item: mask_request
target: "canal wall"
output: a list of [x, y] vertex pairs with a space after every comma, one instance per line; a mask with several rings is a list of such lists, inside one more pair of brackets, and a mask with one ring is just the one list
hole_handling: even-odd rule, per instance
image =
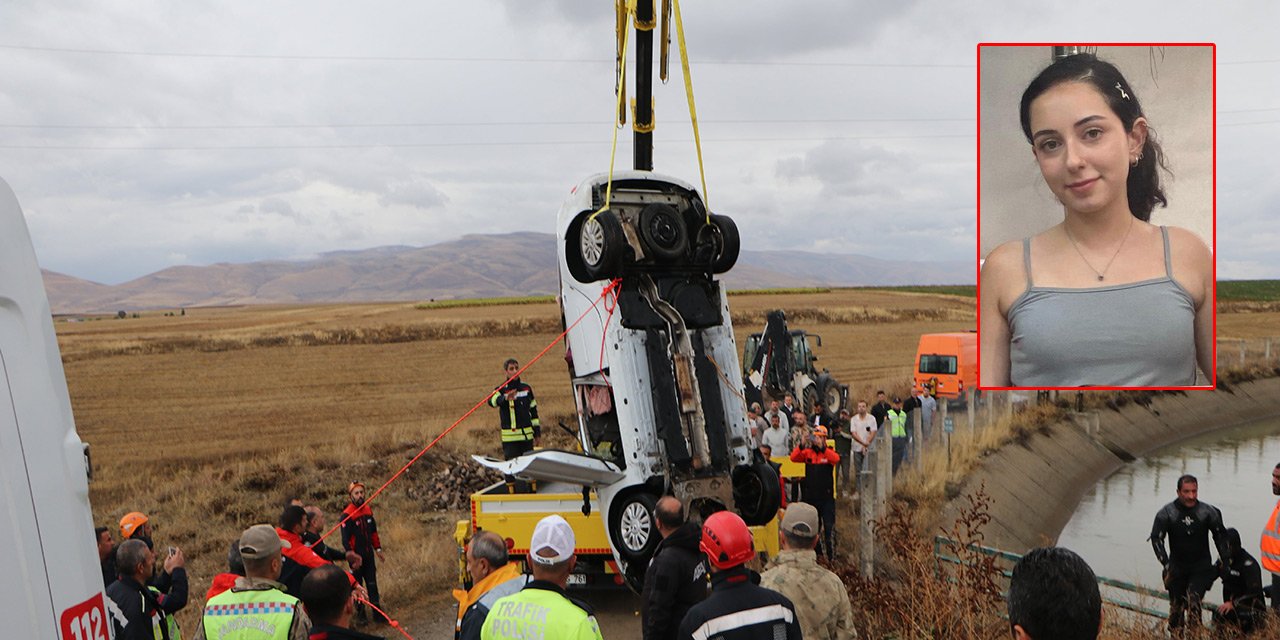
[[[1175, 392], [1153, 396], [1148, 405], [1130, 404], [1119, 408], [1074, 415], [1071, 419], [1052, 425], [1022, 441], [1009, 443], [990, 455], [961, 484], [959, 496], [941, 509], [939, 524], [949, 528], [968, 501], [965, 496], [983, 486], [993, 501], [990, 508], [991, 522], [983, 528], [986, 545], [1019, 553], [1038, 546], [1053, 545], [1083, 497], [1095, 484], [1125, 464], [1156, 449], [1196, 435], [1280, 415], [1280, 377], [1235, 384], [1228, 390]], [[1269, 478], [1259, 478], [1258, 483], [1269, 484]]]

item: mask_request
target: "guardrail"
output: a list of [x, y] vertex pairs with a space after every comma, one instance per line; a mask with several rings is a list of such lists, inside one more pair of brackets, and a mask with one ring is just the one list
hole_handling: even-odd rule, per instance
[[[1100, 576], [1096, 576], [1099, 585], [1134, 594], [1139, 598], [1154, 598], [1161, 602], [1169, 602], [1169, 592], [1121, 580]], [[1128, 601], [1109, 596], [1104, 592], [1102, 597], [1103, 603], [1119, 608], [1143, 615], [1164, 619], [1168, 617], [1167, 611], [1144, 606], [1138, 603]], [[1007, 551], [975, 544], [971, 544], [967, 548], [982, 554], [1010, 562], [1009, 566], [1000, 568], [1001, 575], [1008, 580], [1012, 574], [1012, 565], [1021, 559], [1021, 555]], [[965, 562], [961, 559], [948, 553], [949, 549], [954, 547], [958, 544], [949, 538], [940, 535], [934, 537], [934, 557], [939, 562], [960, 565]], [[1202, 600], [1201, 608], [1211, 612], [1216, 610], [1220, 604]], [[1000, 595], [1007, 598], [1007, 590], [1003, 590]]]

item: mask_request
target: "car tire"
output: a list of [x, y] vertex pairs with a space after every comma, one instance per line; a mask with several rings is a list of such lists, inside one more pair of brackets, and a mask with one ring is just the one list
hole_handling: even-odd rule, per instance
[[712, 224], [716, 229], [719, 242], [712, 262], [711, 269], [714, 274], [721, 274], [727, 272], [735, 265], [740, 253], [740, 239], [737, 227], [731, 218], [721, 215], [711, 214], [710, 219]]
[[776, 516], [781, 504], [781, 489], [776, 471], [767, 463], [758, 462], [748, 465], [736, 467], [733, 474], [733, 495], [736, 509], [748, 526], [757, 526], [766, 524]]
[[596, 215], [592, 212], [583, 212], [570, 226], [566, 235], [566, 252], [569, 271], [574, 278], [584, 283], [611, 279], [620, 275], [624, 252], [627, 248], [626, 240], [618, 215], [609, 209]]
[[609, 521], [609, 530], [610, 538], [620, 556], [629, 563], [643, 562], [647, 564], [661, 538], [657, 530], [654, 510], [658, 498], [651, 493], [642, 490], [632, 492], [616, 498], [612, 506]]
[[639, 217], [640, 235], [646, 249], [653, 257], [663, 261], [678, 261], [684, 259], [688, 251], [688, 232], [683, 217], [675, 208], [663, 203], [653, 203], [641, 210]]

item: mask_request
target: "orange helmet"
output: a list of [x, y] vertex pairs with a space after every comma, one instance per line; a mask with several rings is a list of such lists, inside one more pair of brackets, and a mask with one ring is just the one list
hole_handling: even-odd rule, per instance
[[349, 485], [347, 490], [349, 495], [353, 491], [358, 487], [364, 490], [365, 486], [364, 483], [357, 481], [352, 481]]
[[703, 525], [700, 550], [707, 555], [710, 563], [713, 567], [723, 570], [740, 565], [751, 559], [755, 553], [752, 534], [741, 517], [730, 511], [720, 511], [707, 518]]
[[131, 512], [122, 517], [120, 524], [120, 529], [121, 537], [125, 540], [130, 539], [135, 532], [143, 527], [148, 521], [148, 517], [144, 514], [140, 512]]
[[813, 431], [814, 435], [817, 435], [825, 439], [828, 435], [828, 429], [824, 426], [820, 425], [815, 427]]

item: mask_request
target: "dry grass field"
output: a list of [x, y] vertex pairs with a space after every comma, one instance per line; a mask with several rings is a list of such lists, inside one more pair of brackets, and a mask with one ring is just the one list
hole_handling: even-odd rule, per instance
[[[553, 303], [425, 309], [404, 303], [294, 307], [272, 306], [187, 310], [185, 317], [151, 313], [138, 318], [56, 322], [78, 432], [92, 447], [96, 475], [89, 489], [97, 523], [109, 526], [130, 510], [150, 513], [158, 546], [180, 545], [188, 557], [193, 602], [179, 619], [190, 630], [211, 577], [224, 569], [226, 543], [251, 523], [275, 521], [287, 496], [325, 507], [332, 525], [351, 479], [379, 486], [424, 446], [484, 398], [501, 379], [501, 363], [508, 356], [526, 362], [560, 334], [559, 310]], [[974, 298], [948, 295], [867, 290], [834, 290], [780, 295], [734, 295], [730, 302], [738, 338], [762, 328], [767, 309], [786, 308], [791, 326], [822, 335], [818, 364], [849, 385], [855, 398], [866, 398], [878, 388], [905, 393], [919, 334], [974, 328]], [[496, 454], [499, 450], [491, 408], [482, 407], [374, 502], [388, 561], [379, 568], [384, 603], [393, 616], [405, 617], [425, 603], [437, 608], [456, 576], [453, 522], [464, 514], [431, 509], [430, 486], [450, 463], [470, 453]], [[537, 391], [544, 426], [572, 415], [562, 346], [555, 346], [523, 376]], [[1221, 337], [1250, 338], [1280, 334], [1280, 311], [1223, 314], [1218, 320]]]

